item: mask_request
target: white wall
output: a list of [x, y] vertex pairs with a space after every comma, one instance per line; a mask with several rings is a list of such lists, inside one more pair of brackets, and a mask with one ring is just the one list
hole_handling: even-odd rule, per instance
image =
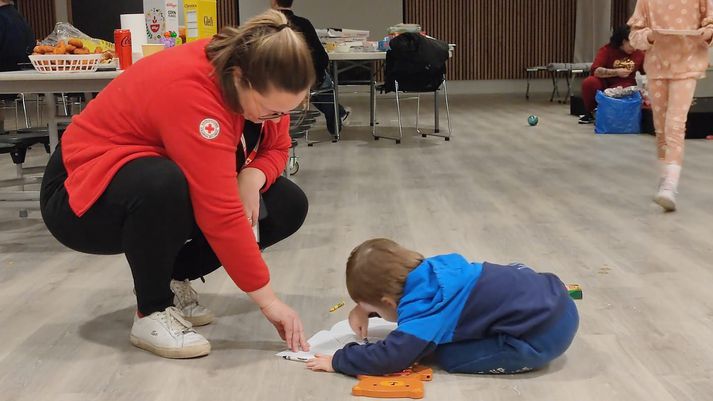
[[[317, 29], [331, 27], [369, 30], [371, 34], [370, 40], [377, 40], [384, 37], [389, 26], [402, 22], [403, 14], [402, 0], [295, 0], [293, 8], [296, 14], [309, 19]], [[270, 0], [239, 0], [239, 10], [241, 23], [266, 9], [270, 6]]]
[[68, 4], [67, 0], [55, 0], [55, 6], [56, 22], [68, 22], [69, 18], [68, 13]]

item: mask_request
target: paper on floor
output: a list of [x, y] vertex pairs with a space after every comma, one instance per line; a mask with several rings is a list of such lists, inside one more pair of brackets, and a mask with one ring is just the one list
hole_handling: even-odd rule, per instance
[[[294, 358], [298, 360], [305, 360], [312, 359], [315, 354], [325, 354], [332, 355], [339, 349], [351, 342], [357, 342], [362, 343], [363, 339], [354, 334], [349, 325], [346, 319], [335, 324], [331, 329], [320, 331], [311, 337], [308, 341], [310, 345], [310, 352], [301, 351], [297, 352], [285, 351], [276, 354], [277, 356], [282, 357]], [[375, 342], [384, 339], [392, 331], [397, 327], [396, 323], [389, 322], [381, 318], [370, 318], [367, 338], [369, 342]]]

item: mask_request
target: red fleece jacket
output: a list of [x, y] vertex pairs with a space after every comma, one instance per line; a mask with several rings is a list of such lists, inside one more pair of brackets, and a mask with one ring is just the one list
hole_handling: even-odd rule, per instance
[[[245, 119], [227, 109], [211, 65], [205, 54], [205, 47], [208, 42], [204, 40], [172, 48], [141, 60], [129, 68], [106, 87], [69, 126], [62, 139], [63, 160], [68, 173], [65, 184], [72, 210], [81, 217], [102, 194], [118, 170], [129, 161], [144, 157], [165, 157], [175, 162], [183, 172], [187, 180], [196, 222], [230, 276], [241, 289], [248, 292], [260, 289], [269, 282], [269, 272], [262, 258], [243, 208], [237, 183], [236, 156]], [[289, 117], [283, 117], [279, 123], [265, 122], [258, 155], [249, 166], [261, 170], [267, 178], [264, 191], [275, 181], [285, 167], [291, 142], [289, 135]]]

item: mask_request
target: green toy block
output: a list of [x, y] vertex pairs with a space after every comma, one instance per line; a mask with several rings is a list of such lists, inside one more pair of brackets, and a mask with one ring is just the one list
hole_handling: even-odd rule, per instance
[[571, 298], [577, 300], [582, 299], [583, 295], [583, 293], [581, 287], [577, 284], [568, 284], [567, 286], [568, 292]]

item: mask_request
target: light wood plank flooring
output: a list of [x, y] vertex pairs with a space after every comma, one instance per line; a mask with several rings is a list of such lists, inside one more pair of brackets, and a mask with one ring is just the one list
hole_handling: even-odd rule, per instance
[[[344, 98], [354, 109], [352, 124], [344, 130], [342, 143], [299, 147], [301, 170], [295, 178], [310, 198], [310, 212], [304, 227], [293, 237], [265, 252], [277, 292], [300, 312], [310, 334], [347, 317], [348, 307], [330, 315], [329, 306], [347, 297], [344, 282], [344, 262], [352, 247], [369, 237], [386, 236], [426, 254], [457, 251], [474, 260], [527, 263], [540, 270], [556, 272], [565, 282], [581, 284], [585, 295], [578, 304], [582, 319], [579, 333], [571, 349], [544, 371], [514, 376], [482, 377], [436, 373], [433, 382], [426, 384], [426, 400], [669, 401], [710, 400], [713, 393], [713, 151], [713, 141], [687, 141], [687, 158], [680, 190], [680, 211], [666, 215], [650, 201], [656, 186], [653, 136], [594, 136], [591, 126], [578, 126], [566, 106], [550, 104], [540, 98], [527, 103], [519, 96], [451, 97], [455, 134], [453, 141], [409, 135], [400, 146], [386, 140], [372, 141], [367, 128], [355, 126], [367, 120], [364, 98]], [[47, 233], [37, 211], [22, 221], [14, 211], [0, 209], [0, 400], [37, 401], [124, 400], [349, 400], [353, 378], [308, 372], [302, 364], [283, 361], [272, 355], [283, 348], [273, 329], [221, 270], [195, 286], [219, 318], [213, 325], [198, 329], [213, 343], [213, 353], [203, 359], [178, 361], [161, 359], [131, 346], [128, 337], [134, 306], [130, 273], [123, 256], [100, 257], [78, 254], [62, 247]], [[14, 171], [8, 156], [1, 156], [0, 175], [12, 175]], [[526, 122], [528, 114], [539, 114], [540, 125], [531, 129]], [[34, 149], [31, 160], [40, 165], [47, 157]], [[382, 126], [394, 121], [394, 113], [384, 112]], [[404, 114], [413, 118], [411, 105]]]

